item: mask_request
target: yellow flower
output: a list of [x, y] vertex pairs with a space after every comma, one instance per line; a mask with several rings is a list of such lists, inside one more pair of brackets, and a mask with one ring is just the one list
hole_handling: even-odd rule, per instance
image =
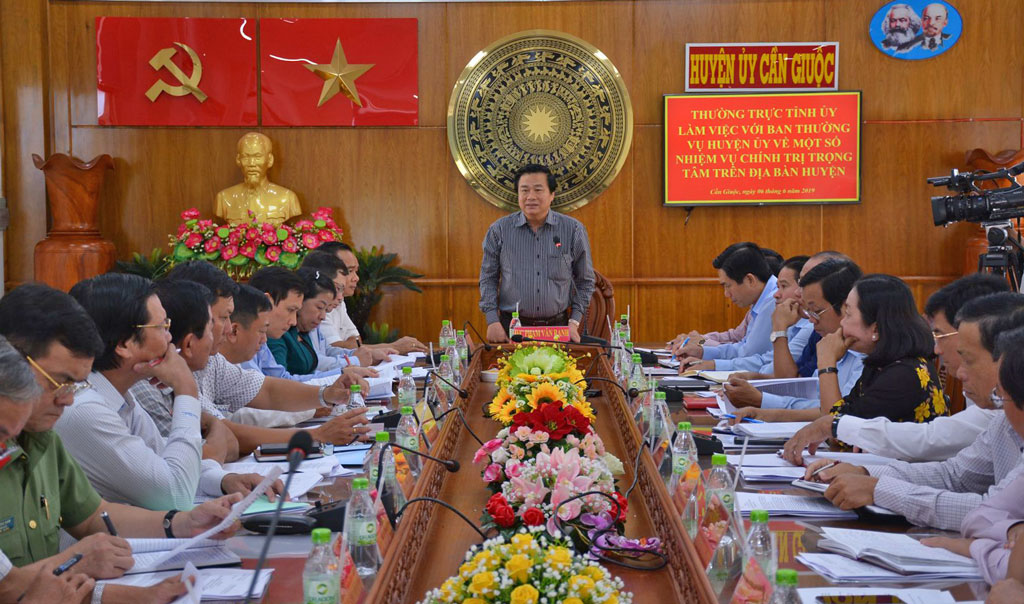
[[529, 550], [533, 543], [533, 538], [530, 534], [520, 533], [513, 536], [511, 541], [517, 552], [525, 552]]
[[585, 400], [580, 400], [573, 403], [572, 406], [576, 408], [579, 412], [590, 420], [593, 421], [595, 417], [593, 410], [589, 402]]
[[541, 383], [537, 388], [536, 387], [526, 399], [531, 409], [537, 409], [541, 403], [550, 402], [565, 402], [564, 396], [561, 390], [553, 384], [549, 383]]
[[580, 575], [574, 575], [569, 579], [570, 588], [576, 590], [581, 595], [585, 597], [588, 596], [594, 587], [594, 581], [588, 577]]
[[487, 604], [486, 600], [478, 598], [468, 598], [464, 600], [463, 599], [463, 604]]
[[539, 593], [537, 589], [530, 585], [521, 585], [514, 589], [511, 594], [511, 604], [536, 604], [539, 598]]
[[573, 596], [562, 601], [562, 604], [584, 604], [582, 600]]
[[526, 581], [529, 575], [529, 570], [533, 564], [532, 560], [528, 556], [521, 554], [516, 554], [507, 561], [504, 567], [508, 573], [510, 578], [518, 583], [522, 583]]
[[563, 547], [550, 547], [545, 560], [554, 570], [562, 570], [568, 568], [571, 563], [572, 558], [568, 549]]
[[496, 559], [493, 553], [487, 549], [476, 554], [472, 560], [473, 564], [481, 565], [488, 570], [492, 570], [498, 567], [501, 562]]
[[617, 594], [613, 592], [614, 593], [610, 593], [605, 601], [605, 604], [618, 604], [619, 600], [618, 601], [618, 596]]
[[920, 404], [916, 407], [914, 411], [915, 415], [915, 422], [922, 423], [931, 416], [931, 411], [929, 407], [928, 400]]
[[492, 400], [489, 409], [489, 411], [492, 417], [496, 417], [508, 401], [513, 398], [511, 393], [506, 388], [501, 388]]
[[919, 379], [921, 390], [925, 389], [930, 381], [930, 376], [926, 368], [922, 366], [918, 366], [916, 369], [916, 373]]
[[453, 577], [444, 582], [441, 587], [441, 595], [446, 599], [454, 599], [458, 594], [458, 590], [460, 583], [457, 579]]
[[475, 565], [470, 562], [467, 562], [462, 564], [459, 568], [459, 577], [464, 580], [469, 578], [473, 573], [475, 569]]
[[937, 415], [947, 415], [948, 411], [946, 405], [945, 397], [941, 389], [934, 387], [932, 391], [932, 404]]
[[470, 593], [477, 595], [485, 595], [485, 592], [495, 589], [495, 577], [493, 572], [482, 572], [473, 576], [469, 589]]
[[597, 566], [588, 566], [582, 570], [582, 574], [596, 581], [601, 580], [605, 578], [605, 572], [601, 567]]
[[514, 399], [508, 401], [503, 408], [500, 409], [497, 414], [491, 417], [505, 425], [511, 424], [514, 415], [518, 412], [518, 403]]

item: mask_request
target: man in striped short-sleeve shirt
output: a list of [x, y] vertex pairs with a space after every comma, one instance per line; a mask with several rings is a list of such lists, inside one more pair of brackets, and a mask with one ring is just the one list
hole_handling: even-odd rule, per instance
[[506, 342], [511, 314], [518, 307], [522, 325], [569, 325], [571, 340], [579, 342], [579, 326], [589, 305], [594, 286], [594, 275], [587, 232], [582, 222], [550, 209], [557, 183], [554, 176], [547, 167], [531, 163], [517, 171], [515, 181], [520, 211], [497, 220], [490, 226], [483, 242], [483, 254], [479, 282], [481, 298], [479, 305], [488, 322], [487, 337], [490, 342]]

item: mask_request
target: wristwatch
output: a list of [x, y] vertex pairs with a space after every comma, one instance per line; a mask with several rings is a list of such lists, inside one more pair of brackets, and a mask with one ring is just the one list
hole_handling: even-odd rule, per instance
[[770, 342], [773, 343], [780, 338], [788, 338], [787, 331], [783, 330], [779, 331], [774, 331], [770, 333]]
[[819, 377], [823, 375], [833, 373], [838, 374], [838, 369], [834, 366], [830, 366], [832, 367], [819, 368], [818, 373]]
[[320, 385], [318, 392], [319, 403], [321, 407], [326, 407], [330, 406], [325, 397], [325, 392], [328, 386], [326, 385]]
[[839, 423], [842, 417], [841, 415], [836, 415], [831, 424], [831, 432], [832, 438], [838, 440], [838, 431]]
[[167, 538], [175, 538], [172, 529], [172, 523], [174, 516], [180, 511], [172, 509], [166, 513], [163, 519], [162, 525]]
[[580, 322], [574, 319], [571, 319], [567, 322], [571, 325], [573, 325], [577, 327], [577, 329], [580, 325]]

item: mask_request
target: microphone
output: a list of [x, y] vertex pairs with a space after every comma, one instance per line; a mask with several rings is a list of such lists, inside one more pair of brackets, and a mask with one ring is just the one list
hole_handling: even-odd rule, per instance
[[283, 492], [278, 495], [277, 505], [268, 528], [261, 552], [254, 570], [253, 578], [248, 589], [244, 604], [249, 604], [252, 600], [254, 591], [260, 575], [261, 570], [265, 564], [271, 541], [275, 534], [280, 518], [288, 489], [299, 465], [313, 450], [313, 438], [307, 430], [298, 430], [290, 438], [288, 444], [288, 473], [285, 480]]
[[458, 415], [465, 428], [478, 443], [481, 447], [485, 444], [483, 442], [470, 427], [464, 413], [460, 407], [453, 407], [435, 417], [433, 421], [438, 422], [450, 413], [457, 412]]
[[427, 375], [432, 375], [436, 377], [441, 381], [450, 386], [458, 393], [459, 397], [466, 400], [469, 396], [468, 392], [452, 382], [443, 377], [438, 374], [436, 370], [430, 370]]
[[464, 322], [464, 330], [468, 327], [479, 340], [481, 345], [469, 355], [467, 361], [471, 360], [473, 356], [482, 348], [488, 351], [492, 350], [495, 347], [489, 343], [486, 338], [482, 337], [477, 328], [468, 320]]
[[[640, 390], [634, 387], [631, 387], [627, 390], [616, 381], [608, 378], [598, 377], [591, 377], [588, 381], [597, 381], [606, 382], [613, 385], [621, 391], [630, 400], [635, 398], [640, 394], [650, 391], [650, 389]], [[588, 378], [584, 378], [574, 383], [574, 385], [580, 381], [588, 380]]]
[[461, 465], [457, 460], [451, 459], [446, 460], [435, 457], [422, 452], [411, 449], [396, 443], [390, 443], [390, 446], [397, 448], [409, 453], [432, 460], [444, 466], [449, 472], [454, 473], [460, 471]]

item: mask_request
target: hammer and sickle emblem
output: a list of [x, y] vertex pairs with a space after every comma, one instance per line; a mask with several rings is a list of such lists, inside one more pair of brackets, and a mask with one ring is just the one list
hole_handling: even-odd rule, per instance
[[202, 64], [196, 52], [186, 44], [174, 42], [174, 45], [182, 49], [188, 54], [193, 67], [192, 74], [188, 76], [171, 60], [178, 50], [170, 47], [159, 50], [149, 61], [150, 66], [157, 71], [165, 68], [181, 85], [173, 86], [164, 81], [159, 79], [144, 93], [151, 102], [155, 102], [161, 93], [166, 93], [172, 96], [179, 97], [193, 94], [199, 102], [204, 102], [208, 96], [198, 88], [202, 75]]

